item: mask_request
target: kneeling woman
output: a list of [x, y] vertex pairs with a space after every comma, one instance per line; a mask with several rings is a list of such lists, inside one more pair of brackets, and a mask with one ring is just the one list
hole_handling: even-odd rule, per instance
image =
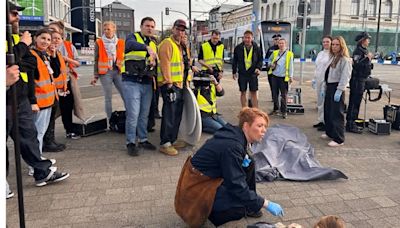
[[[216, 132], [213, 138], [209, 139], [186, 163], [182, 171], [177, 190], [175, 201], [176, 212], [190, 225], [195, 227], [200, 225], [193, 222], [191, 213], [203, 213], [202, 217], [205, 221], [207, 217], [214, 225], [218, 226], [230, 221], [238, 220], [244, 217], [258, 217], [262, 216], [261, 208], [264, 208], [275, 216], [283, 216], [283, 211], [280, 205], [265, 199], [256, 193], [255, 172], [255, 167], [250, 148], [251, 144], [261, 140], [265, 133], [269, 122], [267, 114], [255, 108], [244, 108], [239, 115], [239, 126], [233, 126], [228, 124]], [[204, 205], [208, 199], [210, 204], [193, 210], [187, 209], [181, 211], [182, 207], [190, 207], [197, 202]], [[198, 183], [194, 183], [196, 178], [195, 176], [190, 177], [186, 176], [189, 172], [198, 173]], [[203, 195], [205, 199], [195, 199]], [[202, 189], [201, 183], [205, 183]], [[212, 184], [207, 184], [208, 180]], [[200, 188], [195, 189], [196, 185]], [[205, 181], [201, 180], [203, 177]]]

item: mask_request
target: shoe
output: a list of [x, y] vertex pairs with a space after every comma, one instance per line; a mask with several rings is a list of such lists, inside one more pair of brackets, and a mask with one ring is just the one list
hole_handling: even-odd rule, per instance
[[33, 176], [34, 174], [34, 168], [30, 166], [28, 166], [28, 176]]
[[329, 139], [329, 136], [325, 135], [327, 134], [322, 134], [320, 137], [320, 138], [325, 139]]
[[268, 114], [271, 116], [278, 115], [278, 111], [277, 110], [274, 110]]
[[355, 126], [351, 127], [346, 127], [346, 131], [349, 132], [353, 133], [362, 134], [363, 132], [362, 128], [356, 127], [358, 126]]
[[248, 217], [257, 218], [262, 217], [263, 214], [261, 210], [257, 211], [259, 212], [247, 212], [246, 215]]
[[283, 113], [281, 114], [282, 118], [283, 119], [287, 119], [287, 113]]
[[172, 144], [175, 149], [182, 149], [186, 147], [187, 145], [187, 143], [181, 140], [178, 140], [176, 141]]
[[52, 165], [56, 164], [56, 159], [51, 159], [43, 157], [40, 158], [43, 160], [49, 160], [52, 164]]
[[157, 149], [156, 146], [155, 146], [148, 141], [147, 140], [143, 142], [139, 142], [139, 147], [142, 148], [143, 148], [147, 150], [155, 150]]
[[314, 124], [313, 127], [316, 128], [324, 127], [325, 126], [324, 123], [320, 122], [318, 124]]
[[156, 111], [154, 117], [157, 119], [161, 119], [162, 117], [158, 111]]
[[80, 136], [75, 133], [67, 133], [66, 136], [66, 138], [70, 139], [74, 139], [74, 140], [82, 138]]
[[176, 150], [174, 146], [160, 146], [159, 151], [165, 154], [170, 156], [174, 156], [178, 155], [178, 151]]
[[138, 153], [138, 148], [135, 147], [137, 146], [133, 143], [129, 143], [127, 146], [128, 154], [131, 156], [136, 156], [140, 155]]
[[37, 187], [41, 187], [51, 183], [54, 183], [62, 181], [68, 178], [71, 175], [68, 173], [64, 173], [55, 171], [51, 177], [46, 181], [35, 182]]
[[6, 198], [7, 199], [9, 199], [13, 197], [14, 196], [14, 192], [10, 191], [8, 193], [7, 191]]
[[324, 125], [322, 126], [317, 128], [318, 131], [325, 131], [325, 126]]
[[337, 147], [345, 145], [343, 144], [345, 143], [340, 143], [340, 144], [332, 140], [332, 142], [331, 140], [328, 144], [328, 146], [333, 147]]
[[44, 152], [60, 152], [64, 150], [65, 150], [66, 147], [65, 144], [59, 144], [54, 141], [51, 141], [51, 142], [44, 144], [42, 150]]

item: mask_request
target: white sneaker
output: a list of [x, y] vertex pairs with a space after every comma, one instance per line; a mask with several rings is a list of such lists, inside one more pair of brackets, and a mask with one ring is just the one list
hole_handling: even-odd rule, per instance
[[34, 174], [34, 168], [30, 166], [28, 166], [28, 174], [29, 176], [33, 176]]
[[320, 138], [325, 139], [329, 139], [329, 136], [325, 135], [327, 134], [322, 134], [320, 137]]
[[333, 147], [337, 147], [345, 145], [343, 144], [345, 143], [340, 143], [340, 144], [332, 140], [332, 142], [331, 140], [328, 144], [328, 146]]
[[43, 157], [40, 158], [43, 160], [50, 160], [52, 164], [52, 165], [56, 164], [56, 159], [51, 159]]

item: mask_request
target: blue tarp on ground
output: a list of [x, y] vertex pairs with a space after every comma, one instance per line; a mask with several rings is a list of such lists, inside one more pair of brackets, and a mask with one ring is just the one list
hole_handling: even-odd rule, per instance
[[252, 148], [256, 169], [256, 182], [279, 180], [292, 180], [299, 181], [322, 180], [332, 180], [340, 178], [348, 179], [346, 175], [337, 169], [322, 167], [314, 156], [314, 148], [308, 141], [304, 133], [297, 127], [282, 124], [278, 124], [269, 128], [266, 134], [260, 143], [254, 144]]

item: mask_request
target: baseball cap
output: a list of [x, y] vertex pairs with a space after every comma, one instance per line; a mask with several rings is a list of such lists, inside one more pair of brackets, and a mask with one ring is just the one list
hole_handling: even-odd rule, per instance
[[10, 1], [9, 2], [9, 7], [10, 11], [22, 11], [26, 8], [24, 7], [22, 7]]
[[186, 29], [187, 29], [186, 22], [184, 20], [180, 19], [176, 20], [173, 25], [174, 26], [178, 27], [182, 27]]
[[275, 34], [271, 37], [274, 38], [272, 39], [279, 38], [282, 36], [280, 34]]

